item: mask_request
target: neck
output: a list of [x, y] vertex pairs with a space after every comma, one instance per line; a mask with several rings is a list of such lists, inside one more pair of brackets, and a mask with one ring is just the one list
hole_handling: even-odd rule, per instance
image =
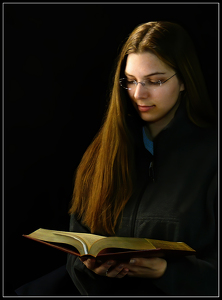
[[146, 126], [148, 130], [148, 136], [150, 140], [152, 140], [162, 131], [165, 126], [164, 127], [160, 126], [156, 126], [156, 123], [155, 125], [151, 124], [147, 124]]

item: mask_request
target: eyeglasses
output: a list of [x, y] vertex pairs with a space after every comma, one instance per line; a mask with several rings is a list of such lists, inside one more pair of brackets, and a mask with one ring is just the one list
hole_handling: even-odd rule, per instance
[[176, 73], [169, 78], [164, 81], [159, 80], [155, 82], [148, 79], [142, 82], [138, 82], [135, 80], [129, 80], [126, 78], [122, 78], [119, 80], [120, 86], [124, 88], [124, 89], [131, 90], [135, 89], [136, 86], [140, 83], [141, 83], [141, 85], [147, 89], [151, 89], [154, 88], [154, 89], [161, 86], [166, 82], [176, 75]]

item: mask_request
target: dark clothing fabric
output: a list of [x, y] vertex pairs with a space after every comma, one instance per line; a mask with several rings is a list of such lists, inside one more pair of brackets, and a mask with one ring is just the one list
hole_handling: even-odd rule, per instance
[[66, 267], [65, 265], [37, 279], [25, 284], [17, 289], [15, 291], [18, 296], [71, 296], [75, 295], [80, 296], [79, 292], [73, 284], [70, 277], [68, 273], [67, 272]]
[[[197, 255], [178, 259], [168, 259], [166, 271], [162, 277], [157, 279], [131, 278], [126, 276], [121, 279], [102, 277], [87, 269], [81, 261], [74, 256], [68, 255], [67, 269], [74, 283], [82, 295], [125, 295], [190, 296], [208, 296], [217, 295], [217, 154], [217, 133], [211, 129], [203, 129], [193, 124], [188, 117], [183, 102], [177, 111], [173, 120], [168, 125], [154, 140], [154, 156], [144, 148], [142, 134], [142, 126], [131, 120], [131, 127], [135, 142], [136, 179], [134, 193], [124, 209], [122, 220], [117, 229], [116, 236], [144, 237], [172, 241], [182, 241], [186, 243], [197, 251]], [[83, 232], [90, 232], [72, 215], [70, 221], [70, 231]]]

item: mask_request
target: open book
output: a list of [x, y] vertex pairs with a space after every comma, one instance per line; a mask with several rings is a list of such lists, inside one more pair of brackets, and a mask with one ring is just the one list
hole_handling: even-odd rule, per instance
[[123, 260], [128, 260], [132, 257], [156, 257], [188, 255], [193, 255], [196, 251], [183, 242], [175, 242], [133, 237], [120, 237], [114, 236], [108, 237], [87, 233], [83, 233], [59, 231], [44, 229], [41, 228], [28, 235], [22, 235], [28, 238], [53, 247], [71, 254], [78, 256], [89, 256], [97, 258], [102, 261], [110, 259]]

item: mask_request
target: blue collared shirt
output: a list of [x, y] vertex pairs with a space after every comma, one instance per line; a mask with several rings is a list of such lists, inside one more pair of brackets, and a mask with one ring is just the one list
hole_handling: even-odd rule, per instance
[[143, 141], [146, 149], [153, 155], [153, 141], [150, 140], [147, 136], [145, 132], [144, 126], [143, 128]]

